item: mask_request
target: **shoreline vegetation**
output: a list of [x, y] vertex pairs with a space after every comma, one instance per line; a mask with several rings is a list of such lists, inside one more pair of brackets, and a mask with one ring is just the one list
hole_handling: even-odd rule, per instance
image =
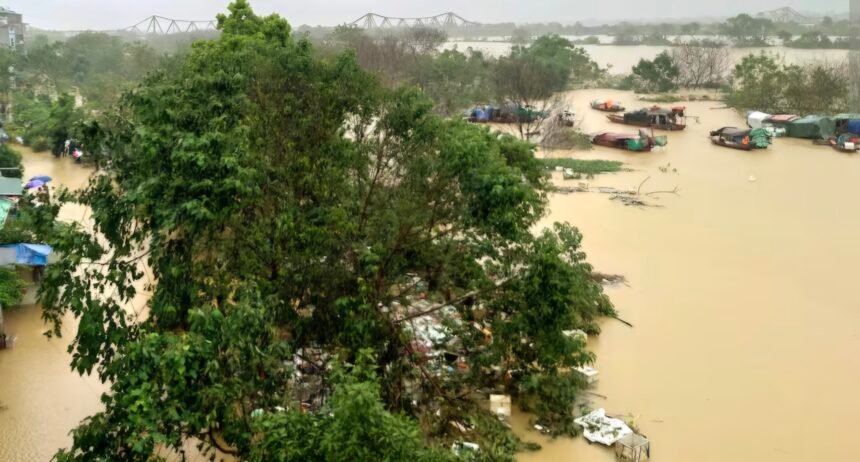
[[592, 176], [605, 173], [614, 173], [624, 171], [623, 163], [619, 161], [614, 161], [595, 159], [553, 158], [542, 158], [538, 161], [547, 169], [554, 169], [558, 168], [569, 169], [575, 173]]

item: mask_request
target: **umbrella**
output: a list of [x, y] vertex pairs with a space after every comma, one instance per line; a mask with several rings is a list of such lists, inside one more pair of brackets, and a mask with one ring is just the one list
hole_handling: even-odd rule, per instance
[[44, 183], [47, 183], [53, 180], [52, 179], [51, 177], [46, 175], [42, 175], [40, 176], [36, 176], [31, 178], [30, 181], [40, 181]]
[[28, 189], [32, 189], [41, 187], [45, 185], [45, 182], [38, 180], [32, 180], [25, 184], [25, 188]]

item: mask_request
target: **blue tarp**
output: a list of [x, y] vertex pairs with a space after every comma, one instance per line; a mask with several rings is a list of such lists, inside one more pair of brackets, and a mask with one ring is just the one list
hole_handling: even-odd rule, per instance
[[847, 130], [847, 132], [854, 134], [860, 134], [860, 119], [851, 119], [853, 120], [849, 120], [846, 126]]
[[13, 244], [9, 245], [1, 245], [0, 249], [4, 249], [8, 252], [14, 251], [15, 255], [15, 263], [20, 265], [37, 266], [44, 266], [48, 264], [48, 257], [53, 251], [51, 246], [36, 244]]
[[485, 122], [489, 120], [487, 112], [484, 110], [479, 108], [475, 110], [475, 114], [476, 120], [481, 122]]

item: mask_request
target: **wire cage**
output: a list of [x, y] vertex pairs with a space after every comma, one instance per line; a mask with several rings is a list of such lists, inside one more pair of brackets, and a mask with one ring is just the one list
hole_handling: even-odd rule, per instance
[[643, 435], [634, 433], [621, 438], [615, 445], [615, 449], [616, 459], [622, 461], [643, 462], [641, 461], [650, 460], [650, 441]]

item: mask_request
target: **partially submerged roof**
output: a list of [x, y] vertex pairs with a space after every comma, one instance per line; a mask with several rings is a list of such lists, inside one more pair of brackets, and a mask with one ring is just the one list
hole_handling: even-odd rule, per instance
[[23, 185], [20, 178], [12, 178], [0, 177], [0, 196], [10, 196], [17, 197], [23, 195]]

